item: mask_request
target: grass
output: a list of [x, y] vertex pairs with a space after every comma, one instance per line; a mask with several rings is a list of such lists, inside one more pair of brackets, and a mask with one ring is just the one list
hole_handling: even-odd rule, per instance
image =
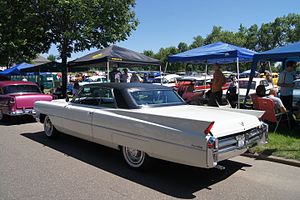
[[293, 130], [283, 129], [283, 128], [274, 133], [274, 132], [269, 133], [269, 139], [268, 144], [260, 146], [255, 147], [250, 151], [265, 155], [270, 155], [291, 159], [300, 160], [300, 131], [299, 127], [295, 127]]

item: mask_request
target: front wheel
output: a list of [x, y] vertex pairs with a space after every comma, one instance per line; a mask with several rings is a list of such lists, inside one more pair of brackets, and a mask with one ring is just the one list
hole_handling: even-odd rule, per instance
[[147, 169], [151, 166], [152, 162], [151, 158], [144, 152], [133, 148], [127, 147], [122, 147], [122, 153], [124, 158], [126, 162], [131, 168], [138, 169]]
[[46, 116], [44, 120], [44, 129], [45, 135], [49, 138], [53, 138], [57, 136], [58, 132], [52, 123], [49, 117], [50, 116]]

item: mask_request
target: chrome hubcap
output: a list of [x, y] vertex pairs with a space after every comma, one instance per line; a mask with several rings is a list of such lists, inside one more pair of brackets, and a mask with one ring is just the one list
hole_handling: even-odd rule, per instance
[[53, 131], [53, 126], [49, 118], [50, 117], [46, 117], [44, 124], [44, 129], [45, 133], [47, 136], [51, 136]]
[[130, 165], [134, 167], [138, 167], [143, 164], [143, 162], [145, 158], [145, 153], [136, 149], [131, 148], [127, 147], [124, 147], [124, 152], [125, 156], [124, 154], [126, 160]]

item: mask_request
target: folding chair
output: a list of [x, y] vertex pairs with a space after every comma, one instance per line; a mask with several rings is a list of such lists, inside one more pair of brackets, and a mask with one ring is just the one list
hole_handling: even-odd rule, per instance
[[265, 111], [264, 115], [262, 116], [262, 120], [265, 121], [271, 122], [272, 123], [276, 123], [276, 126], [274, 131], [275, 133], [281, 121], [283, 116], [286, 116], [288, 122], [288, 126], [290, 130], [291, 129], [290, 122], [289, 118], [288, 113], [276, 113], [275, 110], [275, 105], [273, 101], [271, 99], [263, 98], [258, 97], [256, 100], [257, 101], [259, 110]]
[[186, 90], [187, 90], [188, 86], [189, 85], [180, 85], [177, 91], [178, 94], [182, 97]]
[[259, 97], [255, 94], [251, 94], [250, 96], [252, 100], [253, 105], [253, 109], [255, 110], [259, 110], [259, 106], [258, 99], [262, 97]]

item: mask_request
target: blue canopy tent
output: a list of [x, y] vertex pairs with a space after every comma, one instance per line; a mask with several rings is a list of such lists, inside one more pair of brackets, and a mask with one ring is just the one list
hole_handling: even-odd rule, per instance
[[[239, 63], [241, 62], [245, 63], [253, 61], [253, 57], [256, 52], [248, 49], [221, 42], [215, 43], [203, 46], [174, 55], [169, 56], [168, 59], [169, 62], [184, 62], [182, 63], [206, 64], [206, 74], [207, 72], [207, 64], [212, 64], [216, 63], [221, 64], [233, 63], [237, 63], [237, 75], [239, 80]], [[240, 103], [238, 99], [238, 108]]]
[[6, 76], [15, 75], [20, 75], [22, 74], [21, 70], [22, 70], [33, 67], [33, 65], [28, 63], [22, 62], [24, 63], [21, 63], [12, 67], [1, 72], [0, 71], [0, 75]]
[[252, 62], [253, 56], [256, 52], [252, 51], [248, 49], [221, 42], [216, 42], [218, 43], [215, 43], [203, 46], [193, 49], [174, 55], [169, 56], [168, 59], [169, 62], [178, 62], [193, 63], [197, 64], [199, 63], [210, 64], [217, 63], [222, 64], [231, 63], [240, 62]]
[[285, 67], [284, 63], [288, 60], [299, 60], [300, 56], [300, 42], [296, 42], [287, 45], [263, 52], [255, 54], [253, 58], [253, 63], [251, 68], [251, 72], [249, 80], [248, 88], [247, 89], [246, 98], [248, 96], [253, 78], [254, 77], [258, 62], [263, 61], [267, 61], [282, 62], [283, 64], [283, 68]]

